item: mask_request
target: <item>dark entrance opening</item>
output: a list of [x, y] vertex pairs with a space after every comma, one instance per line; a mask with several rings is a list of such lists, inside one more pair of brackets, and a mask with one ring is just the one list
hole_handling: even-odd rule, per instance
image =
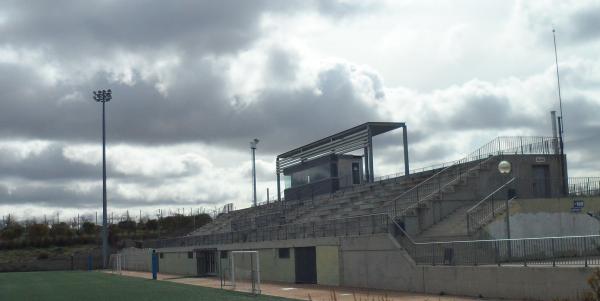
[[360, 184], [361, 180], [359, 163], [357, 162], [353, 162], [352, 165], [352, 180], [354, 185]]
[[294, 248], [295, 256], [295, 273], [296, 283], [302, 283], [317, 284], [316, 256], [316, 251], [315, 247], [298, 247]]
[[216, 250], [196, 250], [197, 272], [197, 276], [216, 276]]
[[550, 197], [550, 187], [549, 166], [547, 165], [535, 165], [532, 167], [533, 179], [533, 187], [534, 196], [541, 198], [546, 198]]

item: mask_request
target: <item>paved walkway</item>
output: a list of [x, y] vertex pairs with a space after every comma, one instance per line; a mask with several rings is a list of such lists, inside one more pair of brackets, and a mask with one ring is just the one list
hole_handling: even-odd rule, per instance
[[[261, 283], [261, 288], [262, 294], [277, 296], [301, 300], [326, 301], [381, 301], [431, 301], [435, 300], [440, 301], [454, 301], [479, 300], [475, 298], [465, 297], [432, 295], [382, 290], [371, 290], [352, 288], [334, 287], [319, 285], [296, 284], [267, 282], [268, 283]], [[187, 277], [176, 275], [163, 274], [159, 273], [158, 280], [170, 281], [178, 283], [215, 288], [221, 288], [219, 279], [212, 277]], [[138, 277], [150, 279], [152, 273], [146, 272], [123, 271], [122, 275], [127, 276]], [[242, 288], [237, 291], [244, 291]], [[331, 295], [335, 293], [335, 298]]]

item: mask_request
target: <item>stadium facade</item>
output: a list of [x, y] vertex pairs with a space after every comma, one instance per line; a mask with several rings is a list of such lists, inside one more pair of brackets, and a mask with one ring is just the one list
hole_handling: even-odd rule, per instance
[[[185, 236], [143, 242], [144, 249], [123, 249], [125, 269], [149, 270], [149, 253], [158, 252], [160, 272], [173, 274], [222, 277], [229, 272], [229, 257], [232, 251], [249, 250], [258, 251], [260, 262], [260, 278], [264, 281], [319, 284], [337, 286], [401, 290], [405, 291], [505, 298], [551, 299], [573, 297], [587, 289], [586, 279], [591, 273], [591, 266], [600, 264], [600, 242], [598, 220], [594, 212], [600, 212], [600, 178], [568, 178], [566, 159], [558, 137], [497, 137], [460, 160], [409, 171], [407, 129], [404, 123], [369, 122], [295, 149], [278, 156], [276, 170], [278, 184], [282, 173], [287, 187], [277, 201], [221, 214], [212, 222]], [[405, 170], [404, 174], [374, 177], [372, 137], [402, 127]]]

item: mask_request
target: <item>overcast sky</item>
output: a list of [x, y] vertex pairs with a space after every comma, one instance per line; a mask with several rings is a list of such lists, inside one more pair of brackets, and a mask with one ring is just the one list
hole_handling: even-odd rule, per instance
[[[214, 208], [233, 201], [238, 209], [249, 206], [251, 195], [249, 140], [260, 138], [257, 153], [258, 197], [264, 201], [267, 187], [275, 194], [274, 162], [276, 154], [367, 121], [405, 121], [409, 128], [411, 168], [457, 159], [500, 135], [551, 135], [549, 111], [558, 109], [552, 27], [557, 31], [570, 176], [599, 176], [600, 117], [600, 1], [307, 1], [115, 1], [4, 1], [0, 2], [0, 215], [11, 213], [23, 217], [58, 213], [64, 215], [95, 212], [101, 208], [101, 106], [92, 100], [91, 90], [112, 88], [114, 98], [107, 106], [108, 172], [108, 205], [118, 211], [152, 212], [158, 208]], [[375, 174], [382, 175], [403, 170], [400, 131], [375, 140]]]

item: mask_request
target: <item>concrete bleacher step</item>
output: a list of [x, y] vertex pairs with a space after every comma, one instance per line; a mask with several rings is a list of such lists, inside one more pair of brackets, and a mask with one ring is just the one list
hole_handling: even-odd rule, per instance
[[469, 203], [469, 204], [460, 207], [456, 210], [438, 222], [422, 232], [418, 237], [433, 237], [456, 236], [468, 236], [467, 228], [466, 215], [467, 210], [474, 204]]

